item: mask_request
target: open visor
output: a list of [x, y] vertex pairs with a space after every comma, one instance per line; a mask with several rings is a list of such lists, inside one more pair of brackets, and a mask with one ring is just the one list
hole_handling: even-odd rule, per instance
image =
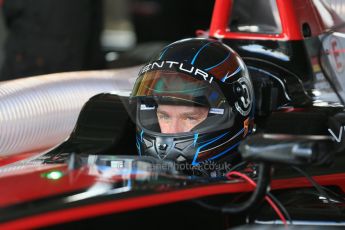
[[228, 102], [216, 83], [198, 79], [195, 76], [171, 70], [155, 70], [141, 74], [135, 84], [131, 97], [137, 101], [137, 122], [144, 128], [151, 131], [163, 133], [173, 133], [200, 132], [205, 130], [210, 131], [222, 128], [226, 128], [232, 125], [231, 109]]

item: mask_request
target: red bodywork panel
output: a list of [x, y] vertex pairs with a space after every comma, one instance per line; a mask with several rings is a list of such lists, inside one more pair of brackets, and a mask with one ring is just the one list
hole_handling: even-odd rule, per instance
[[[302, 27], [304, 23], [308, 24], [311, 30], [311, 36], [317, 36], [323, 33], [330, 28], [344, 21], [333, 11], [320, 3], [323, 8], [318, 9], [312, 0], [276, 0], [277, 5], [281, 22], [282, 33], [278, 34], [241, 33], [237, 32], [232, 32], [228, 30], [228, 24], [232, 7], [233, 0], [216, 0], [210, 27], [209, 35], [212, 37], [230, 39], [269, 40], [302, 40], [304, 39], [302, 31]], [[328, 25], [322, 18], [321, 13], [325, 14], [326, 12], [332, 19], [334, 24]], [[319, 11], [323, 9], [323, 13]]]
[[[0, 225], [0, 229], [10, 229], [33, 228], [43, 227], [97, 216], [134, 210], [177, 202], [195, 199], [215, 195], [248, 192], [254, 188], [245, 182], [235, 180], [228, 183], [207, 184], [203, 185], [191, 186], [174, 190], [160, 191], [153, 194], [136, 197], [124, 198], [117, 200], [111, 200], [107, 202], [102, 202], [54, 211], [23, 218], [8, 222]], [[70, 171], [63, 177], [59, 180], [48, 180], [41, 177], [42, 173], [52, 170], [52, 168], [34, 172], [5, 177], [0, 179], [0, 188], [6, 187], [6, 191], [2, 191], [0, 199], [0, 207], [3, 207], [37, 199], [80, 190], [85, 190], [93, 186], [97, 182], [102, 181], [102, 179], [95, 176], [88, 175], [88, 168], [83, 168], [78, 170]], [[272, 180], [271, 189], [275, 190], [279, 189], [311, 187], [311, 185], [306, 178], [298, 178]], [[336, 185], [345, 192], [345, 173], [317, 176], [313, 177], [320, 185]], [[63, 171], [67, 170], [66, 166], [53, 167]], [[124, 179], [113, 177], [111, 182], [119, 181]]]

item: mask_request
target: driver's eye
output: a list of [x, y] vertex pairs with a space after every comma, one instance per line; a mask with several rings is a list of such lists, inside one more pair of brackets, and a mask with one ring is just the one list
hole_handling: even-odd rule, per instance
[[170, 117], [168, 115], [160, 113], [158, 113], [158, 118], [161, 120], [168, 120]]
[[187, 116], [182, 119], [184, 120], [190, 123], [190, 124], [194, 124], [198, 122], [200, 119], [198, 116]]
[[186, 120], [194, 121], [199, 120], [195, 117], [186, 117]]

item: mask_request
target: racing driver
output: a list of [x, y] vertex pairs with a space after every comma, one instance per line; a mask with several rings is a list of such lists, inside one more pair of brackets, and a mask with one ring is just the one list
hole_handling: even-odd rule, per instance
[[246, 67], [241, 57], [229, 47], [217, 40], [201, 38], [191, 38], [175, 42], [165, 47], [147, 64], [141, 69], [131, 95], [131, 100], [136, 103], [137, 147], [140, 155], [151, 156], [166, 160], [172, 160], [185, 171], [214, 176], [222, 175], [228, 169], [241, 160], [236, 148], [244, 138], [252, 132], [253, 123], [254, 99], [253, 87]]

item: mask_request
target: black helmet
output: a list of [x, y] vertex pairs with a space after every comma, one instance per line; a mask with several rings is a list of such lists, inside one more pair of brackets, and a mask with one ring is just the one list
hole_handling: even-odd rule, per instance
[[239, 144], [252, 130], [254, 105], [254, 94], [252, 84], [246, 66], [238, 54], [221, 42], [216, 40], [199, 38], [193, 38], [177, 41], [167, 46], [150, 62], [141, 69], [131, 95], [131, 101], [137, 102], [137, 114], [136, 118], [137, 130], [137, 147], [140, 155], [147, 155], [174, 161], [178, 163], [186, 163], [192, 166], [213, 162], [219, 162], [240, 157], [236, 153], [236, 148]]

